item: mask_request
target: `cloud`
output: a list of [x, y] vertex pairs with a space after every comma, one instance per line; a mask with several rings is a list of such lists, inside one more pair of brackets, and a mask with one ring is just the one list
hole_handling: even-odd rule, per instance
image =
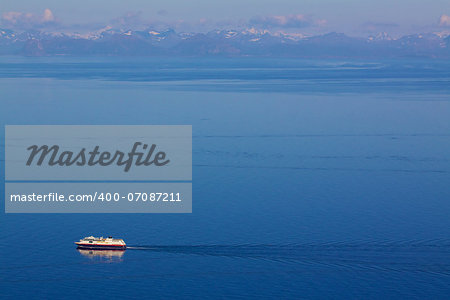
[[443, 14], [440, 18], [439, 25], [443, 27], [450, 27], [450, 16], [448, 15]]
[[51, 10], [47, 8], [47, 9], [44, 10], [44, 14], [42, 20], [45, 22], [54, 22], [55, 20], [55, 18]]
[[[209, 18], [201, 18], [194, 20], [175, 19], [167, 18], [164, 16], [151, 18], [147, 18], [142, 12], [138, 11], [139, 12], [128, 12], [121, 16], [113, 19], [109, 21], [108, 25], [115, 29], [132, 30], [144, 30], [148, 29], [157, 30], [162, 30], [173, 29], [182, 32], [196, 31], [205, 32], [215, 29], [234, 27], [242, 24], [234, 20], [216, 20]], [[161, 13], [165, 14], [166, 12]]]
[[112, 25], [122, 27], [134, 27], [139, 26], [144, 24], [145, 22], [142, 18], [142, 12], [140, 11], [130, 11], [119, 17], [112, 20], [111, 21]]
[[299, 14], [293, 15], [283, 15], [261, 16], [250, 19], [250, 25], [254, 26], [258, 26], [268, 28], [301, 28], [315, 26], [323, 26], [326, 24], [326, 20], [318, 20], [314, 19], [310, 16]]
[[165, 16], [168, 15], [168, 11], [164, 9], [157, 11], [157, 14], [161, 16]]
[[33, 28], [37, 28], [50, 27], [58, 24], [59, 22], [55, 17], [52, 11], [47, 8], [42, 15], [38, 15], [33, 13], [20, 12], [16, 12], [12, 11], [3, 13], [0, 20], [2, 25], [14, 28], [27, 29]]
[[395, 23], [389, 23], [371, 22], [366, 22], [362, 24], [360, 29], [361, 29], [365, 32], [371, 32], [369, 33], [384, 31], [389, 31], [396, 30], [399, 26], [399, 24]]

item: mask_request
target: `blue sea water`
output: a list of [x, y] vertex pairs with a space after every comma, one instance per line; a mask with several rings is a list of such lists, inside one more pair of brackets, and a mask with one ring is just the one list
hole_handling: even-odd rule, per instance
[[[449, 299], [450, 288], [450, 62], [434, 60], [360, 61], [319, 61], [263, 59], [71, 58], [38, 58], [0, 57], [0, 124], [191, 124], [193, 129], [193, 214], [4, 214], [0, 215], [0, 297], [58, 299], [87, 298], [280, 298], [313, 299], [321, 298], [396, 299], [400, 298]], [[76, 251], [73, 242], [90, 234], [123, 237], [130, 248], [123, 252]], [[4, 181], [4, 130], [1, 134], [1, 177]], [[0, 191], [4, 201], [4, 187], [2, 183]]]

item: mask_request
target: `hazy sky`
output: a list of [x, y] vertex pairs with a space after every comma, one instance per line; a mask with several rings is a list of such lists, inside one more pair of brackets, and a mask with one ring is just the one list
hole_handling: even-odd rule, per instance
[[[306, 31], [337, 31], [349, 33], [359, 33], [367, 31], [390, 31], [394, 33], [404, 33], [437, 30], [441, 27], [449, 29], [445, 21], [439, 26], [440, 17], [450, 15], [450, 0], [348, 0], [344, 1], [328, 0], [231, 0], [224, 1], [204, 0], [183, 1], [179, 0], [75, 0], [0, 0], [0, 13], [3, 19], [3, 24], [19, 24], [16, 19], [37, 20], [43, 16], [45, 9], [49, 9], [52, 15], [58, 23], [67, 26], [75, 24], [102, 24], [107, 25], [112, 22], [125, 22], [127, 26], [140, 23], [152, 24], [157, 23], [177, 24], [178, 27], [216, 27], [232, 27], [236, 24], [244, 24], [248, 22], [261, 26], [272, 26], [276, 23], [291, 30]], [[27, 15], [12, 14], [10, 12], [31, 13]], [[127, 18], [119, 18], [128, 14]], [[271, 15], [278, 17], [270, 19]]]

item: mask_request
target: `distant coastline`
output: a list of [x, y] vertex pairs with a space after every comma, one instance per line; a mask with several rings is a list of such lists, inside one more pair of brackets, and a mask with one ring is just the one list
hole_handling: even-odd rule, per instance
[[0, 29], [0, 55], [42, 56], [172, 56], [215, 57], [219, 56], [232, 57], [280, 57], [303, 58], [438, 58], [450, 58], [450, 34], [446, 32], [419, 33], [395, 38], [384, 32], [366, 37], [354, 37], [341, 33], [334, 32], [321, 35], [306, 36], [298, 34], [257, 30], [253, 28], [242, 30], [217, 30], [206, 33], [192, 33], [178, 32], [172, 29], [157, 31], [152, 29], [142, 30], [133, 30], [115, 29], [107, 27], [102, 30], [87, 34], [50, 32], [31, 30], [21, 32], [8, 29]]

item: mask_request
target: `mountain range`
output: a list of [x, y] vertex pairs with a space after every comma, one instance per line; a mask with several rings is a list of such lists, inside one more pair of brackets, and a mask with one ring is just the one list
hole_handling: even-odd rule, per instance
[[146, 30], [121, 30], [108, 27], [101, 30], [86, 34], [70, 33], [52, 33], [32, 30], [19, 32], [7, 29], [0, 29], [0, 55], [47, 56], [65, 55], [72, 56], [90, 56], [94, 55], [121, 56], [231, 56], [276, 57], [323, 58], [388, 58], [411, 57], [438, 58], [450, 58], [450, 35], [446, 33], [430, 33], [409, 35], [398, 38], [392, 38], [386, 33], [382, 33], [365, 38], [348, 36], [342, 33], [331, 33], [313, 36], [306, 36], [296, 33], [270, 32], [266, 30], [257, 30], [253, 28], [242, 30], [218, 30], [205, 33], [178, 33], [171, 29], [160, 31], [150, 29]]

